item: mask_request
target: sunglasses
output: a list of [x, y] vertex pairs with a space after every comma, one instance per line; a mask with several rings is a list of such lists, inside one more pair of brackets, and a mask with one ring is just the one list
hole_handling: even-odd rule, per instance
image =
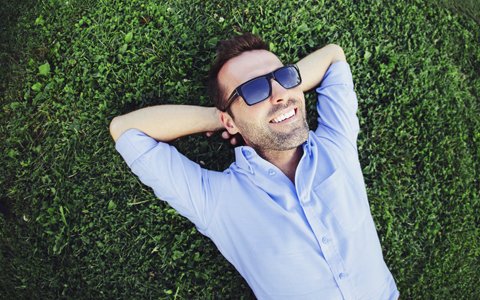
[[297, 65], [286, 65], [278, 69], [277, 69], [270, 73], [256, 77], [242, 84], [235, 89], [229, 97], [223, 111], [226, 111], [237, 97], [239, 96], [243, 98], [247, 105], [251, 106], [267, 99], [271, 96], [272, 89], [271, 80], [272, 78], [278, 82], [284, 89], [290, 89], [298, 86], [302, 81]]

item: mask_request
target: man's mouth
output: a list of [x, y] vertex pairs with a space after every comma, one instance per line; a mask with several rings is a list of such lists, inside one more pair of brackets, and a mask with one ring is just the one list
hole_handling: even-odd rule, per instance
[[297, 111], [297, 109], [296, 108], [292, 108], [292, 109], [278, 116], [270, 121], [270, 123], [279, 123], [289, 119], [295, 116]]

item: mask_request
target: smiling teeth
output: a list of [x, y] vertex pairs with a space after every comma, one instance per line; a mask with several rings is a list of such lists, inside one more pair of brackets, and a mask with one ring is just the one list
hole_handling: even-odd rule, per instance
[[292, 110], [288, 112], [284, 114], [283, 114], [276, 118], [271, 121], [274, 123], [278, 123], [295, 115], [295, 111], [293, 110]]

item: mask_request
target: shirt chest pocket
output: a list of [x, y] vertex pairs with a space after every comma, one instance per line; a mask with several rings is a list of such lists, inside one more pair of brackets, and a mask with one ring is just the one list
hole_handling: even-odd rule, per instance
[[[313, 189], [317, 201], [319, 201], [321, 206], [326, 207], [325, 213], [330, 212], [335, 222], [346, 231], [354, 231], [360, 227], [369, 213], [369, 209], [368, 202], [364, 186], [362, 180], [361, 184], [354, 182], [342, 169], [338, 169]], [[327, 221], [331, 219], [327, 216], [323, 216]]]

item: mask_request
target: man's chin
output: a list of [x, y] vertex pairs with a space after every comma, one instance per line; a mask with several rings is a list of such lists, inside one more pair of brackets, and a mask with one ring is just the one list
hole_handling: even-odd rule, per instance
[[277, 138], [272, 144], [271, 142], [271, 147], [277, 149], [273, 149], [271, 150], [284, 151], [291, 150], [296, 148], [302, 145], [308, 138], [308, 128], [298, 128], [298, 129], [293, 132], [292, 132], [287, 135], [282, 135]]

